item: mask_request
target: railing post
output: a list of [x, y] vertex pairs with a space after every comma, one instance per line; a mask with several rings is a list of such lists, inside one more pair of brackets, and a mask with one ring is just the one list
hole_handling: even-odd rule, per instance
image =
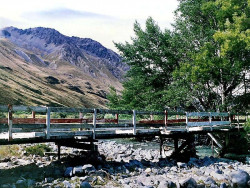
[[136, 110], [133, 110], [133, 135], [136, 135]]
[[98, 110], [94, 109], [93, 118], [93, 139], [97, 138], [96, 137], [95, 133], [96, 129], [96, 121], [97, 111]]
[[36, 113], [35, 111], [32, 111], [32, 118], [35, 119]]
[[119, 124], [119, 114], [117, 114], [119, 113], [115, 114], [116, 120], [116, 124]]
[[13, 111], [13, 106], [12, 105], [8, 105], [8, 120], [9, 134], [9, 139], [7, 140], [11, 141], [12, 139], [12, 132], [13, 118], [12, 109]]
[[167, 129], [167, 125], [168, 117], [168, 112], [169, 111], [165, 110], [165, 131]]
[[212, 119], [211, 112], [209, 112], [209, 121], [211, 132], [212, 130]]
[[187, 133], [189, 131], [188, 126], [188, 112], [186, 112], [186, 125]]
[[50, 139], [50, 107], [47, 107], [46, 122], [46, 138], [49, 139]]
[[229, 120], [230, 124], [231, 129], [232, 127], [232, 120], [231, 113], [229, 111], [228, 113]]
[[237, 120], [238, 130], [238, 132], [240, 127], [239, 118], [239, 113], [237, 111]]

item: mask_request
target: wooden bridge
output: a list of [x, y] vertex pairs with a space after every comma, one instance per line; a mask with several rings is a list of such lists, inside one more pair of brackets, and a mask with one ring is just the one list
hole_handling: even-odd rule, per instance
[[[225, 112], [190, 112], [182, 113], [163, 111], [165, 112], [148, 112], [132, 110], [118, 110], [96, 109], [77, 108], [55, 107], [39, 107], [17, 106], [7, 105], [9, 106], [0, 106], [0, 114], [4, 118], [0, 118], [0, 145], [47, 142], [55, 142], [59, 147], [60, 153], [60, 146], [65, 146], [83, 149], [96, 149], [94, 143], [100, 139], [129, 138], [127, 137], [151, 137], [158, 136], [161, 140], [160, 148], [162, 148], [163, 141], [167, 138], [173, 138], [175, 145], [175, 154], [179, 154], [184, 148], [194, 142], [190, 138], [195, 134], [205, 134], [210, 133], [210, 137], [219, 145], [217, 140], [213, 137], [212, 133], [229, 133], [241, 130], [241, 124], [248, 118], [247, 114], [232, 114]], [[178, 138], [187, 140], [180, 146], [178, 144]], [[29, 117], [21, 118], [19, 113], [23, 113], [22, 116], [31, 116]], [[72, 117], [68, 119], [67, 115]]]

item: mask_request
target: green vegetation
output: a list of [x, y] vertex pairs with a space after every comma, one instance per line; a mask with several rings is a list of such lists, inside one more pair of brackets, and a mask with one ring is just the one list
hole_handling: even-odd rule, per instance
[[18, 145], [9, 145], [7, 146], [0, 146], [0, 159], [8, 158], [14, 156], [20, 156], [21, 154], [20, 149]]
[[[249, 58], [250, 41], [249, 38], [249, 14], [250, 6], [249, 1], [245, 0], [240, 1], [234, 0], [199, 0], [195, 1], [191, 0], [182, 0], [179, 5], [175, 13], [176, 17], [172, 30], [165, 29], [163, 32], [152, 18], [147, 19], [144, 30], [137, 21], [134, 25], [135, 38], [132, 38], [132, 43], [115, 43], [115, 44], [124, 60], [130, 65], [130, 69], [127, 74], [127, 79], [123, 84], [124, 89], [120, 97], [114, 88], [110, 88], [108, 107], [114, 109], [134, 109], [163, 110], [167, 108], [199, 111], [216, 110], [224, 111], [229, 110], [233, 111], [244, 110], [248, 108], [250, 96], [246, 90], [246, 74], [250, 67]], [[242, 84], [242, 93], [233, 93]]]
[[44, 144], [39, 144], [25, 148], [25, 150], [28, 156], [29, 155], [35, 155], [44, 156], [44, 153], [47, 152], [51, 152], [52, 150], [51, 148]]

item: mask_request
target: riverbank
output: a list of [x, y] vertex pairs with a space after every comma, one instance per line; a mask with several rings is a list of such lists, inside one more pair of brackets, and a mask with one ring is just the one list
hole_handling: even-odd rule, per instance
[[[126, 144], [113, 141], [99, 141], [98, 146], [100, 154], [88, 153], [75, 149], [62, 147], [62, 152], [67, 154], [59, 161], [52, 155], [43, 157], [35, 155], [25, 155], [25, 148], [32, 145], [22, 145], [20, 148], [21, 155], [17, 157], [6, 158], [0, 162], [0, 177], [1, 187], [94, 187], [157, 187], [161, 188], [166, 187], [234, 187], [232, 186], [245, 187], [250, 186], [249, 173], [250, 175], [250, 164], [222, 158], [206, 157], [200, 159], [196, 158], [192, 158], [186, 163], [170, 160], [160, 159], [159, 149], [135, 147], [131, 144]], [[52, 150], [51, 154], [57, 151], [57, 147], [52, 143], [47, 144]]]

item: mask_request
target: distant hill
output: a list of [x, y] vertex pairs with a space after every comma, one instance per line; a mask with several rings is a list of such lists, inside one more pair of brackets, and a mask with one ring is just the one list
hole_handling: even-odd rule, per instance
[[125, 73], [129, 68], [127, 64], [122, 62], [120, 56], [113, 51], [104, 47], [98, 42], [88, 38], [70, 37], [63, 35], [54, 29], [39, 27], [22, 30], [14, 27], [8, 27], [0, 30], [0, 104], [8, 104], [41, 105], [66, 106], [104, 107], [106, 100], [106, 93], [111, 85], [115, 87], [118, 91], [122, 89], [121, 82]]

